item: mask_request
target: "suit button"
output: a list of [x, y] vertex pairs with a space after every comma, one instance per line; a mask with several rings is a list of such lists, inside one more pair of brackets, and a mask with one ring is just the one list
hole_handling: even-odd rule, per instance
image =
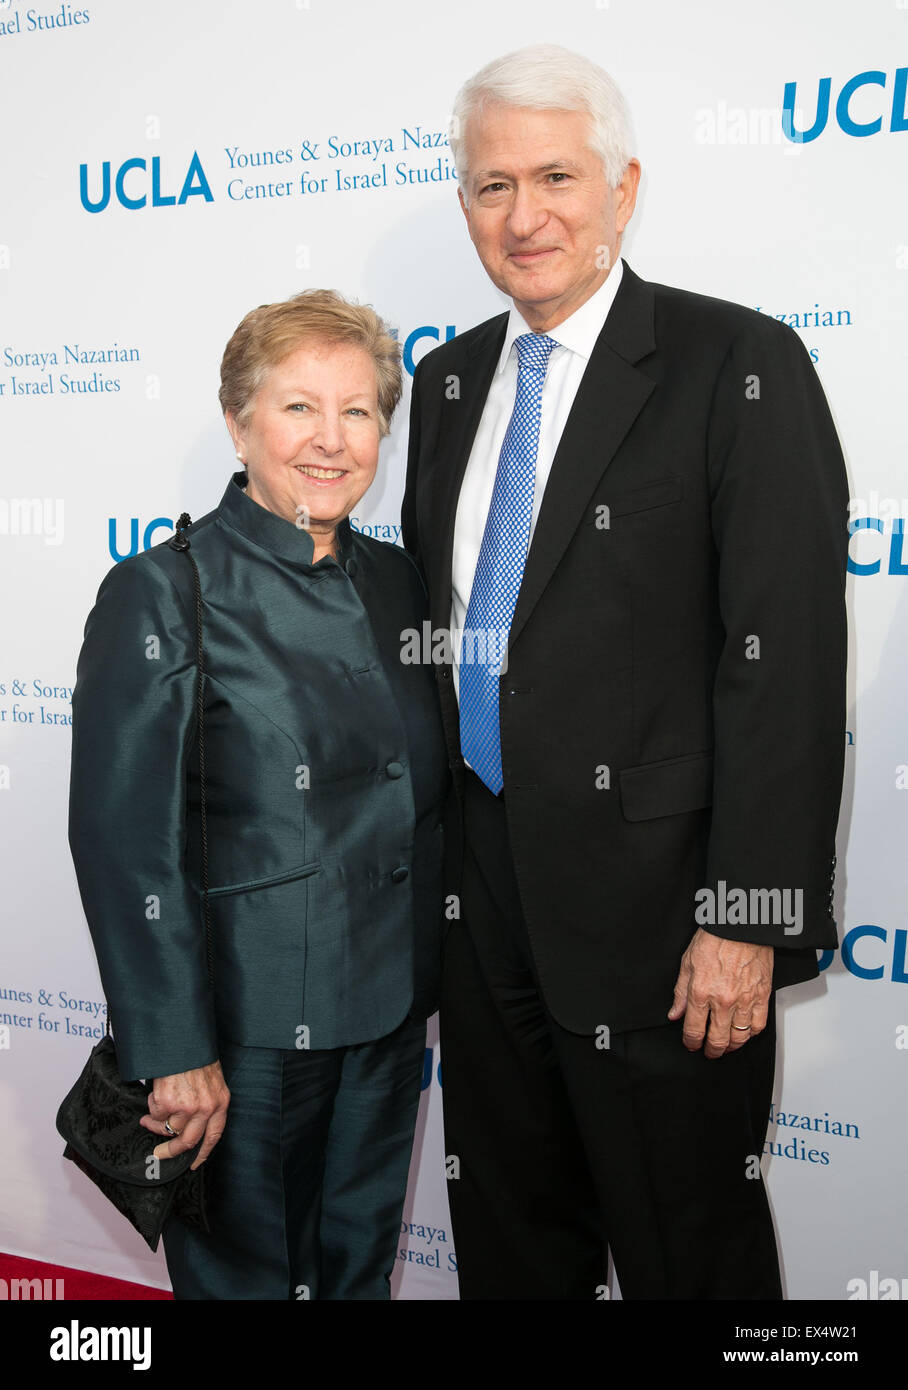
[[386, 765], [386, 773], [389, 778], [394, 779], [398, 779], [402, 777], [404, 773], [404, 767], [400, 762], [392, 761]]
[[444, 680], [451, 680], [451, 673], [450, 668], [446, 666], [441, 666], [443, 667], [437, 668], [439, 679]]
[[408, 878], [409, 870], [406, 866], [401, 866], [392, 871], [391, 877], [393, 883], [402, 883]]
[[346, 573], [352, 578], [356, 575], [358, 567], [357, 562], [355, 558], [351, 558], [346, 561], [345, 566]]

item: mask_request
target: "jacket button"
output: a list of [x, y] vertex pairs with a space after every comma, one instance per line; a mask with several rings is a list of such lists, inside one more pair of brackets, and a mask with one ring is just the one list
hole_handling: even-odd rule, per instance
[[439, 679], [444, 680], [451, 680], [451, 673], [450, 668], [446, 666], [441, 666], [443, 667], [437, 668]]
[[393, 883], [400, 883], [406, 880], [409, 874], [409, 870], [406, 866], [401, 866], [392, 871], [391, 878]]
[[400, 762], [392, 761], [387, 764], [386, 769], [387, 776], [392, 779], [398, 779], [402, 777], [404, 773], [404, 767]]

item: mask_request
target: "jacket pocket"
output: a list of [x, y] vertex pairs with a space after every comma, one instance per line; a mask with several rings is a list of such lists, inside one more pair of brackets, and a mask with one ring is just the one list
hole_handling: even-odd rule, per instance
[[321, 866], [320, 862], [314, 861], [286, 871], [250, 881], [213, 887], [209, 888], [209, 898], [213, 898], [233, 894], [248, 892], [309, 877], [320, 870]]
[[609, 519], [663, 506], [680, 501], [683, 489], [681, 476], [670, 475], [662, 478], [656, 479], [611, 497], [605, 496], [603, 500], [609, 509]]
[[621, 807], [625, 819], [634, 822], [693, 811], [711, 806], [713, 796], [713, 753], [698, 753], [624, 769], [619, 774]]

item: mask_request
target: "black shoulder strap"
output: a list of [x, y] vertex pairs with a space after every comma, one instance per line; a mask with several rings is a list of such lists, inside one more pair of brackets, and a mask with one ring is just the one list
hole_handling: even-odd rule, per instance
[[[197, 736], [199, 755], [200, 805], [202, 856], [202, 876], [207, 970], [209, 983], [213, 983], [213, 954], [209, 899], [209, 878], [207, 828], [207, 803], [204, 734], [204, 679], [201, 588], [198, 570], [194, 559], [189, 552], [190, 544], [186, 531], [192, 523], [188, 513], [182, 513], [177, 521], [174, 536], [168, 543], [173, 549], [185, 552], [193, 570], [196, 616], [196, 654], [197, 676], [196, 694]], [[111, 1032], [110, 1011], [108, 1007], [105, 1032], [108, 1037]]]
[[190, 543], [187, 532], [192, 523], [189, 514], [184, 512], [180, 516], [176, 524], [174, 537], [168, 542], [172, 549], [185, 552], [193, 571], [196, 617], [196, 656], [197, 674], [196, 697], [197, 733], [199, 764], [202, 877], [206, 955], [209, 983], [213, 983], [213, 953], [209, 898], [209, 873], [207, 827], [207, 797], [204, 728], [203, 614], [200, 579], [196, 562], [190, 552]]

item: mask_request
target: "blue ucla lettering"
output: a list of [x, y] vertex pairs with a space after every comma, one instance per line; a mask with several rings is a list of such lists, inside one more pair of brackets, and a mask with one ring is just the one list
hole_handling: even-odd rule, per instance
[[893, 97], [893, 104], [890, 131], [895, 132], [908, 131], [908, 67], [896, 70]]
[[[874, 924], [861, 924], [849, 930], [844, 936], [841, 947], [842, 962], [849, 973], [863, 980], [882, 980], [886, 973], [884, 964], [875, 965], [870, 963], [864, 948], [860, 947], [863, 962], [856, 959], [856, 947], [868, 938], [888, 944], [888, 933], [886, 929]], [[893, 934], [891, 980], [895, 983], [908, 983], [908, 930], [899, 927]], [[833, 950], [824, 950], [818, 956], [818, 968], [821, 973], [831, 965], [837, 953]]]
[[904, 518], [896, 518], [893, 522], [890, 546], [889, 575], [908, 575], [908, 566], [903, 561]]
[[[402, 357], [405, 369], [412, 376], [415, 370], [415, 364], [413, 358], [413, 346], [422, 339], [427, 338], [440, 342], [439, 330], [436, 326], [424, 325], [411, 331], [405, 341]], [[456, 327], [448, 324], [445, 329], [445, 341], [449, 341], [456, 336]]]
[[174, 205], [176, 201], [175, 195], [162, 195], [160, 181], [160, 157], [156, 156], [152, 158], [152, 200], [153, 206], [167, 206]]
[[125, 175], [134, 168], [145, 170], [146, 166], [145, 160], [141, 158], [132, 158], [125, 161], [120, 167], [116, 176], [116, 196], [121, 205], [128, 209], [133, 210], [143, 208], [146, 204], [146, 198], [144, 194], [139, 198], [131, 198], [126, 194], [124, 184]]
[[[879, 133], [883, 128], [882, 114], [868, 121], [856, 121], [851, 112], [852, 98], [859, 89], [868, 86], [886, 87], [887, 75], [884, 71], [868, 69], [854, 75], [843, 84], [836, 101], [835, 112], [837, 124], [844, 133], [855, 138], [863, 138]], [[784, 87], [782, 113], [782, 126], [785, 137], [795, 143], [808, 143], [816, 139], [825, 129], [828, 122], [831, 98], [831, 78], [823, 77], [818, 80], [816, 110], [812, 125], [799, 131], [795, 127], [797, 82], [787, 82]], [[908, 66], [894, 70], [893, 79], [893, 92], [889, 126], [890, 133], [908, 131]]]
[[843, 87], [836, 104], [836, 118], [841, 129], [847, 134], [857, 137], [865, 137], [879, 132], [882, 127], [882, 116], [873, 121], [861, 123], [854, 121], [849, 112], [849, 104], [852, 96], [859, 87], [867, 85], [877, 85], [885, 88], [886, 76], [884, 72], [876, 70], [870, 70], [853, 76]]
[[[903, 555], [905, 518], [895, 518], [891, 524], [891, 533], [887, 571], [890, 576], [908, 576], [908, 566]], [[859, 576], [875, 575], [881, 572], [881, 559], [862, 562], [855, 559], [849, 554], [847, 562], [847, 572]], [[873, 516], [858, 517], [848, 523], [851, 536], [861, 530], [872, 530], [885, 535], [885, 527], [881, 518]]]
[[184, 204], [190, 196], [202, 195], [208, 203], [213, 201], [213, 196], [199, 159], [198, 153], [194, 151], [183, 185], [179, 198], [179, 204]]
[[[113, 560], [118, 563], [137, 554], [139, 547], [139, 518], [130, 517], [129, 549], [124, 552], [119, 549], [117, 531], [118, 523], [116, 518], [109, 518], [109, 551]], [[169, 532], [174, 529], [174, 523], [171, 518], [157, 517], [148, 523], [144, 530], [141, 549], [146, 550], [151, 547], [153, 537], [156, 531], [164, 529]]]
[[117, 533], [117, 518], [109, 518], [109, 551], [112, 558], [115, 562], [119, 562], [136, 554], [138, 550], [138, 518], [132, 517], [130, 521], [130, 549], [125, 552], [120, 552], [118, 548]]
[[855, 943], [867, 937], [871, 937], [885, 942], [887, 935], [885, 929], [875, 925], [865, 924], [853, 928], [847, 932], [843, 939], [841, 948], [843, 961], [849, 972], [860, 978], [870, 980], [883, 978], [884, 970], [882, 965], [870, 968], [860, 965], [854, 957], [854, 949]]
[[[880, 561], [860, 562], [853, 559], [849, 554], [847, 565], [848, 572], [857, 575], [871, 575], [880, 572]], [[868, 516], [855, 519], [849, 522], [849, 531], [851, 535], [862, 529], [875, 529], [882, 535], [884, 528], [881, 518]]]
[[894, 982], [908, 983], [908, 973], [906, 973], [906, 949], [908, 949], [908, 932], [904, 929], [897, 929], [894, 934], [893, 964], [892, 977]]
[[[151, 207], [161, 207], [185, 204], [192, 196], [202, 196], [206, 202], [213, 202], [213, 195], [197, 152], [194, 151], [187, 170], [179, 195], [163, 193], [161, 185], [161, 161], [159, 156], [153, 157], [151, 163]], [[127, 210], [140, 210], [148, 205], [147, 194], [139, 193], [134, 178], [129, 181], [134, 192], [127, 192], [126, 178], [135, 170], [147, 174], [146, 159], [132, 156], [120, 165], [112, 183], [117, 201]], [[110, 202], [112, 181], [110, 160], [102, 163], [100, 196], [94, 201], [89, 194], [88, 164], [80, 164], [80, 198], [83, 208], [90, 213], [97, 213], [106, 209]]]
[[80, 164], [80, 197], [83, 208], [87, 211], [93, 213], [99, 212], [106, 208], [109, 202], [111, 185], [111, 167], [109, 161], [105, 161], [102, 167], [102, 189], [100, 199], [96, 202], [90, 201], [88, 193], [88, 164]]
[[794, 123], [797, 84], [793, 82], [786, 83], [783, 96], [782, 125], [785, 136], [794, 143], [809, 143], [820, 135], [827, 124], [830, 102], [831, 78], [826, 77], [819, 80], [816, 118], [810, 129], [799, 132], [795, 130]]

